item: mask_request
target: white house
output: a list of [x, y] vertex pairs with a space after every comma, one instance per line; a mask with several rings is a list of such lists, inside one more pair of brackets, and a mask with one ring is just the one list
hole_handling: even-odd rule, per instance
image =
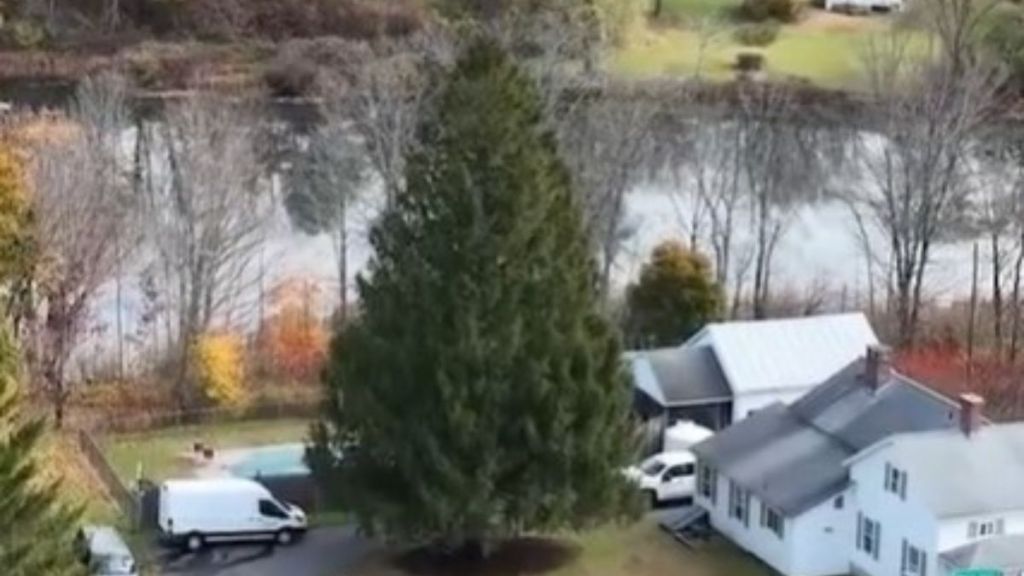
[[636, 392], [636, 407], [641, 416], [649, 420], [658, 420], [660, 428], [675, 420], [691, 420], [714, 430], [719, 430], [755, 411], [777, 402], [789, 403], [799, 398], [861, 356], [866, 348], [879, 343], [864, 314], [854, 313], [784, 319], [719, 323], [710, 324], [679, 347], [628, 353]]
[[698, 457], [697, 505], [704, 508], [714, 528], [786, 576], [955, 576], [965, 570], [987, 569], [1006, 576], [1024, 575], [1024, 424], [988, 425], [981, 416], [982, 400], [967, 394], [955, 403], [888, 369], [884, 353], [873, 347], [866, 355], [790, 406], [775, 403], [692, 448]]
[[[850, 573], [857, 534], [857, 484], [852, 482], [848, 463], [856, 456], [897, 433], [948, 429], [956, 426], [959, 406], [889, 369], [884, 352], [873, 346], [862, 359], [854, 361], [791, 406], [776, 402], [692, 448], [698, 457], [697, 505], [706, 509], [712, 526], [786, 576], [824, 576]], [[897, 572], [871, 571], [864, 572], [873, 576], [898, 576]]]
[[950, 575], [962, 570], [977, 569], [997, 570], [1006, 576], [1018, 576], [1024, 568], [1024, 452], [1024, 424], [983, 425], [980, 416], [981, 398], [965, 395], [958, 429], [895, 435], [859, 453], [847, 461], [855, 505], [858, 513], [851, 565], [856, 571], [871, 575], [896, 574], [909, 576]]

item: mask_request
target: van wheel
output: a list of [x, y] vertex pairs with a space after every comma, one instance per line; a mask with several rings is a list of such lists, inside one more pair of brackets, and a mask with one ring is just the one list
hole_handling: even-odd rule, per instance
[[197, 533], [193, 533], [188, 536], [186, 540], [186, 547], [189, 551], [194, 552], [201, 550], [204, 544], [204, 541], [201, 535]]
[[291, 544], [294, 540], [294, 536], [290, 530], [285, 529], [278, 532], [276, 536], [276, 543], [283, 546], [287, 546]]

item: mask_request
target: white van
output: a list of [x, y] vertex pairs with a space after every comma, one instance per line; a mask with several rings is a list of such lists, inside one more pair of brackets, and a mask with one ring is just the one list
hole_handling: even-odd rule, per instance
[[158, 522], [165, 543], [183, 545], [192, 552], [212, 543], [257, 540], [272, 540], [285, 546], [307, 530], [306, 514], [296, 506], [280, 502], [262, 485], [252, 480], [232, 478], [194, 480], [169, 480], [160, 485]]

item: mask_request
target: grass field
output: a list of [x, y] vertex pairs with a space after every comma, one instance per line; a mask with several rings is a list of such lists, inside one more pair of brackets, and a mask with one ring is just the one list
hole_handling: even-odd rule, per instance
[[50, 434], [43, 443], [41, 469], [46, 480], [58, 480], [61, 484], [63, 496], [70, 504], [83, 507], [83, 520], [92, 523], [116, 523], [120, 521], [119, 511], [107, 495], [99, 480], [93, 473], [91, 468], [79, 451], [73, 438], [60, 434]]
[[874, 36], [885, 32], [892, 26], [895, 16], [846, 16], [808, 7], [800, 21], [783, 26], [776, 41], [763, 48], [742, 46], [733, 36], [737, 23], [732, 17], [739, 0], [664, 0], [663, 17], [656, 23], [648, 23], [639, 29], [627, 43], [611, 59], [611, 69], [628, 76], [679, 75], [691, 76], [699, 73], [710, 80], [726, 80], [734, 77], [734, 65], [739, 52], [756, 52], [764, 54], [768, 76], [775, 79], [796, 78], [810, 81], [821, 86], [833, 88], [855, 88], [862, 79], [865, 48]]
[[[451, 570], [461, 576], [509, 576], [513, 574], [532, 574], [548, 576], [772, 576], [773, 572], [755, 559], [723, 540], [716, 540], [697, 551], [684, 547], [659, 529], [653, 521], [647, 520], [628, 527], [609, 527], [586, 535], [568, 538], [567, 542], [570, 552], [564, 559], [545, 567], [544, 559], [515, 558], [514, 565], [502, 564], [467, 570]], [[408, 573], [395, 566], [392, 557], [384, 551], [371, 557], [353, 570], [346, 570], [346, 576], [403, 576]]]
[[201, 441], [217, 449], [226, 449], [303, 441], [307, 434], [310, 423], [305, 420], [285, 419], [280, 420], [257, 421], [189, 426], [138, 434], [112, 436], [103, 440], [103, 449], [112, 466], [126, 482], [134, 481], [140, 462], [144, 475], [150, 480], [159, 481], [188, 471], [190, 465], [181, 455], [188, 453], [194, 442]]

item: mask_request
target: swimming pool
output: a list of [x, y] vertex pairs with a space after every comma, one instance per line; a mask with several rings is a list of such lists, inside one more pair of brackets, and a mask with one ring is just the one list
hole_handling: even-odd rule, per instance
[[308, 475], [310, 471], [304, 460], [305, 446], [299, 442], [294, 444], [283, 444], [252, 449], [239, 461], [228, 467], [231, 474], [238, 477], [251, 478], [259, 476]]

